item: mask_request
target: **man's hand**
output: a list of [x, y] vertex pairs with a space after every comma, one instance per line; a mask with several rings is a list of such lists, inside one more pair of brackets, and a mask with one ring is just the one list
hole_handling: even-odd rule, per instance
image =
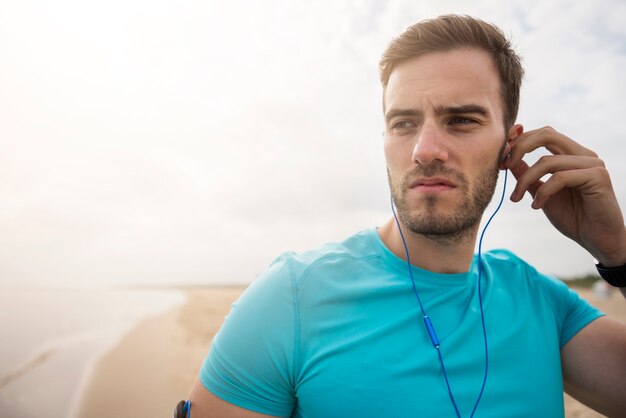
[[[623, 216], [613, 190], [609, 174], [602, 160], [592, 151], [582, 146], [549, 126], [521, 134], [511, 142], [511, 155], [504, 164], [513, 174], [517, 180], [517, 184], [511, 196], [511, 201], [518, 202], [523, 198], [524, 193], [528, 191], [534, 199], [531, 206], [535, 209], [542, 209], [550, 221], [561, 233], [577, 242], [606, 267], [622, 265], [626, 262], [626, 229]], [[530, 167], [523, 159], [524, 155], [540, 148], [546, 148], [552, 155], [545, 155]], [[551, 174], [550, 178], [544, 182], [540, 179], [546, 174]]]

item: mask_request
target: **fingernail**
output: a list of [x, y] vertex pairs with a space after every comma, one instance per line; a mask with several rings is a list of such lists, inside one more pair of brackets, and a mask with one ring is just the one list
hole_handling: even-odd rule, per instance
[[535, 198], [531, 204], [531, 207], [536, 210], [541, 208], [536, 199]]

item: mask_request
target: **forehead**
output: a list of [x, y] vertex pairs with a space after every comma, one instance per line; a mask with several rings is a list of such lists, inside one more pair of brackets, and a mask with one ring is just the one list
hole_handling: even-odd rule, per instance
[[393, 108], [422, 110], [426, 111], [428, 107], [455, 106], [473, 103], [481, 105], [489, 109], [494, 117], [502, 118], [502, 111], [499, 76], [491, 57], [486, 52], [476, 49], [456, 49], [450, 51], [429, 53], [402, 62], [395, 67], [391, 74], [384, 93], [384, 105], [386, 111]]

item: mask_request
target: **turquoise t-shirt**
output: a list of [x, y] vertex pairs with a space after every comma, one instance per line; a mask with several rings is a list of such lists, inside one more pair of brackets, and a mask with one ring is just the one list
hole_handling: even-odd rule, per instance
[[[329, 244], [315, 251], [283, 254], [249, 287], [235, 304], [215, 338], [200, 372], [200, 379], [208, 390], [224, 400], [250, 410], [282, 417], [326, 418], [341, 417], [455, 417], [436, 351], [430, 341], [413, 291], [406, 263], [385, 248], [375, 228], [357, 234], [341, 243]], [[602, 314], [557, 280], [543, 275], [508, 251], [498, 250], [483, 254], [482, 292], [489, 353], [489, 375], [475, 417], [564, 417], [560, 350], [579, 330]], [[437, 331], [451, 388], [462, 417], [469, 417], [481, 387], [485, 365], [484, 345], [477, 289], [477, 260], [475, 256], [470, 272], [462, 274], [438, 274], [413, 267], [416, 285], [425, 308]]]

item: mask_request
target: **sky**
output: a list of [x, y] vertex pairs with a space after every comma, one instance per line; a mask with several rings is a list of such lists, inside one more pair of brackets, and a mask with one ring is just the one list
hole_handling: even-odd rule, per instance
[[[392, 1], [320, 0], [212, 1], [111, 0], [106, 2], [75, 0], [0, 0], [0, 286], [91, 286], [250, 283], [280, 252], [305, 250], [384, 223], [390, 216], [382, 137], [383, 125], [377, 63], [388, 42], [413, 22], [447, 13], [470, 14], [501, 26], [523, 58], [526, 71], [518, 120], [527, 130], [549, 125], [597, 152], [609, 168], [620, 205], [626, 209], [626, 146], [624, 138], [626, 45], [626, 2], [615, 0], [583, 1]], [[507, 200], [486, 234], [484, 248], [507, 247], [546, 273], [566, 277], [594, 272], [593, 259], [575, 243], [560, 235], [526, 199], [516, 205]]]

